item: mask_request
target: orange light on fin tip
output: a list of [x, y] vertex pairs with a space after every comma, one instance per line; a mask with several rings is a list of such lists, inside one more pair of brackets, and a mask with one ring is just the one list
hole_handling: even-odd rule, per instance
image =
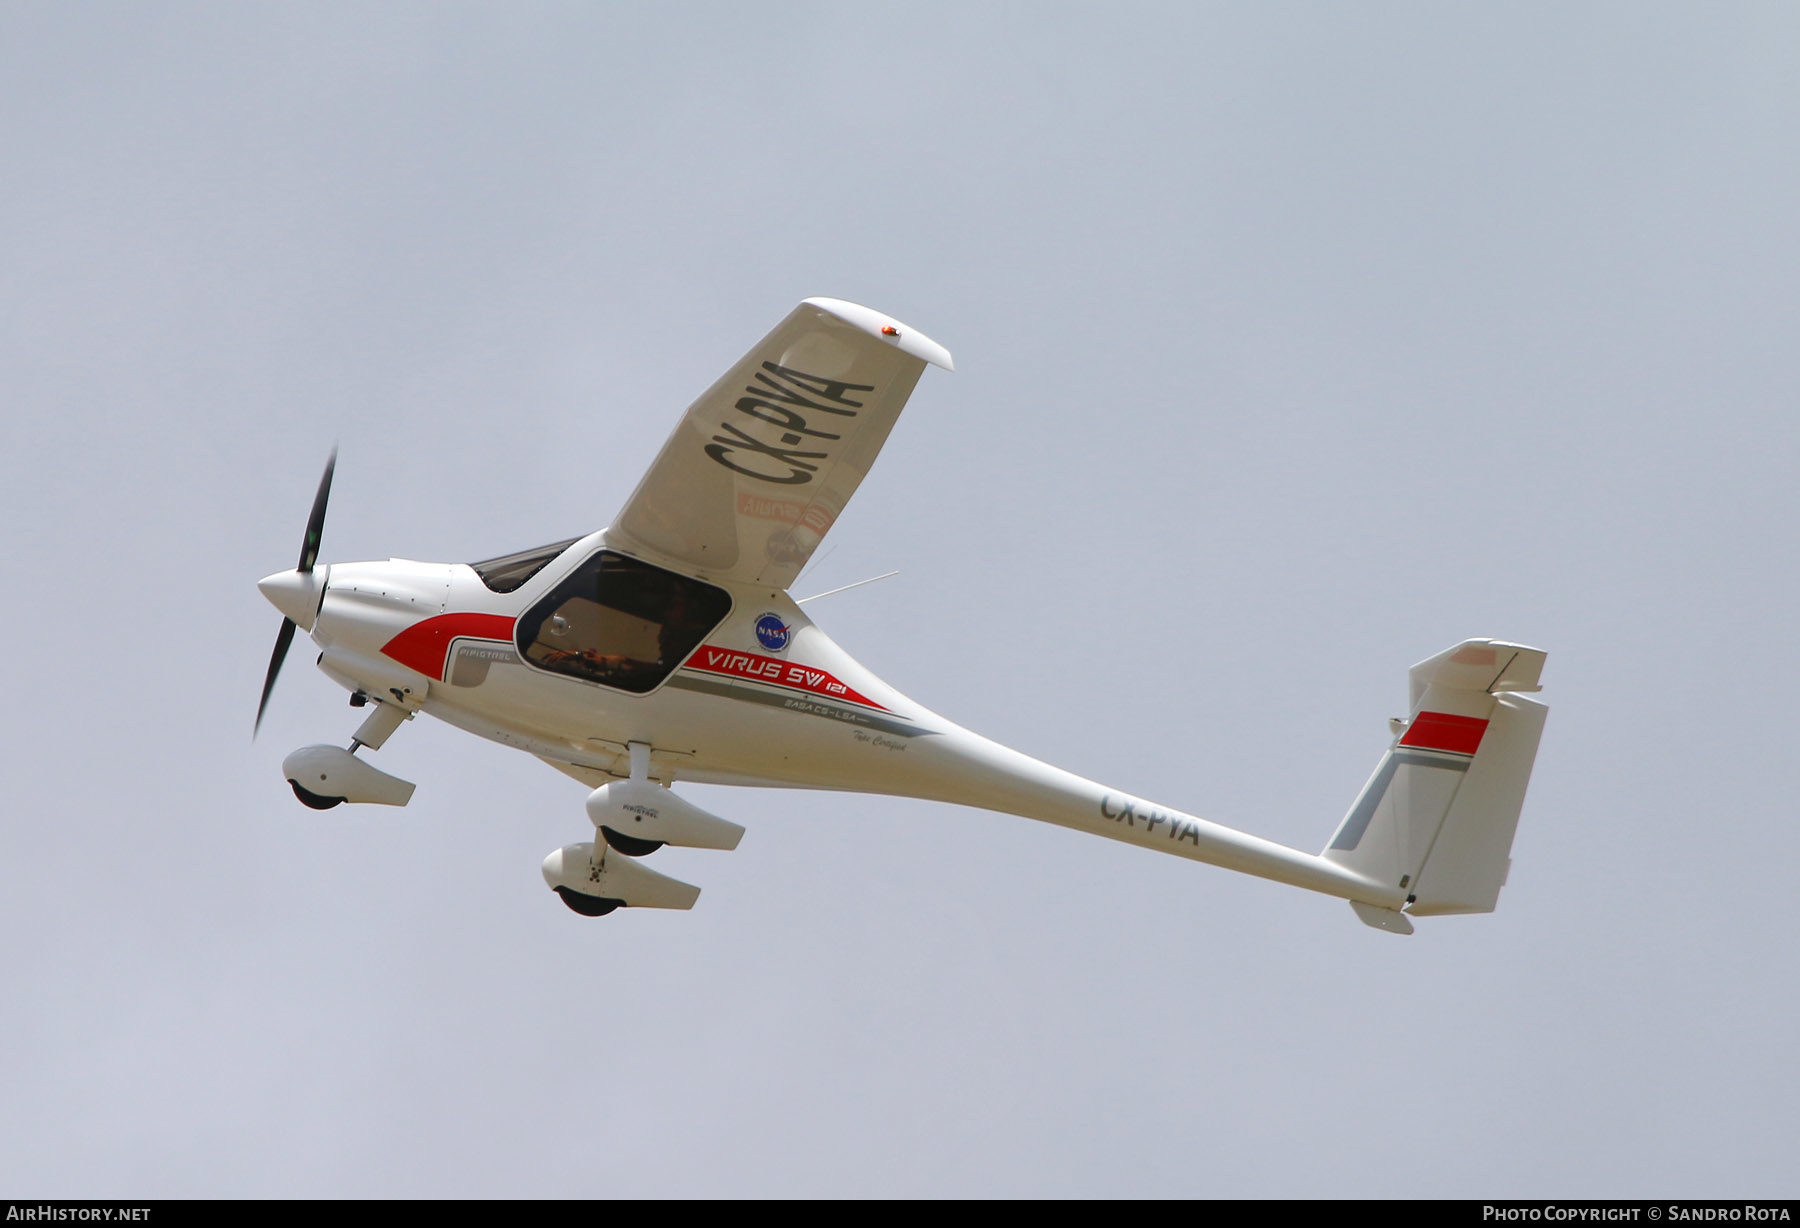
[[897, 337], [900, 335], [898, 329], [891, 325], [887, 325], [882, 327], [881, 331], [883, 335]]

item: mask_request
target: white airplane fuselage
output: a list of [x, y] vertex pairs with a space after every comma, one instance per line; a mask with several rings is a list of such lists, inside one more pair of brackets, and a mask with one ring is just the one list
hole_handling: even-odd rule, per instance
[[730, 595], [730, 610], [673, 671], [648, 693], [638, 694], [542, 668], [527, 658], [519, 638], [520, 615], [603, 547], [603, 531], [577, 541], [514, 592], [493, 592], [470, 565], [392, 561], [330, 565], [311, 634], [322, 650], [320, 668], [349, 689], [536, 755], [592, 786], [630, 775], [632, 743], [650, 746], [649, 777], [655, 781], [807, 788], [902, 796], [967, 805], [1037, 819], [1392, 910], [1403, 907], [1407, 893], [1328, 861], [1111, 789], [996, 744], [934, 714], [863, 668], [813, 623], [785, 592], [701, 578]]
[[[319, 665], [369, 711], [347, 747], [315, 743], [290, 753], [281, 766], [298, 800], [319, 810], [348, 802], [406, 806], [415, 789], [365, 758], [417, 711], [539, 757], [590, 787], [585, 809], [596, 838], [555, 849], [542, 863], [545, 882], [573, 912], [600, 917], [620, 907], [692, 908], [700, 890], [638, 862], [663, 847], [735, 849], [745, 829], [676, 795], [676, 781], [818, 789], [914, 797], [1019, 815], [1348, 899], [1364, 924], [1409, 934], [1411, 916], [1492, 912], [1503, 883], [1547, 708], [1534, 699], [1546, 653], [1508, 640], [1467, 639], [1411, 667], [1407, 718], [1391, 720], [1393, 740], [1319, 855], [1304, 853], [1098, 784], [996, 744], [932, 713], [873, 676], [816, 627], [787, 594], [870, 470], [926, 367], [954, 369], [948, 350], [908, 325], [854, 302], [805, 299], [691, 404], [606, 531], [471, 564], [318, 562], [337, 453], [325, 464], [294, 570], [266, 577], [258, 587], [284, 615], [264, 681], [258, 727], [296, 631], [308, 630], [322, 650]], [[1309, 645], [1289, 660], [1305, 669]]]

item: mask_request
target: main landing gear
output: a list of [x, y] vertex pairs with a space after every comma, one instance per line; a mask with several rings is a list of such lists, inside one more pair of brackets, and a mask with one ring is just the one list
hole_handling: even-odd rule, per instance
[[550, 854], [542, 865], [545, 881], [570, 909], [584, 916], [603, 916], [621, 907], [692, 908], [700, 889], [654, 872], [636, 862], [668, 844], [709, 848], [735, 849], [744, 829], [690, 804], [649, 778], [652, 749], [646, 742], [629, 743], [630, 776], [596, 788], [587, 800], [587, 812], [598, 836], [595, 842], [569, 845]]
[[553, 889], [568, 908], [581, 915], [589, 917], [605, 916], [625, 905], [625, 901], [586, 895], [565, 886], [558, 886]]

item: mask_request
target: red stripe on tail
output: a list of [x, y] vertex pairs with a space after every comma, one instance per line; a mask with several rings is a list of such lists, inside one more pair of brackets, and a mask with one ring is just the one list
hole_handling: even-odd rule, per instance
[[1476, 753], [1489, 722], [1484, 719], [1442, 713], [1421, 711], [1414, 719], [1399, 742], [1401, 746], [1471, 755]]

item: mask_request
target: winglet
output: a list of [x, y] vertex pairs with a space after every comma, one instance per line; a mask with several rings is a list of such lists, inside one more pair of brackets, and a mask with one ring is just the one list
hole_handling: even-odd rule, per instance
[[922, 333], [878, 311], [853, 303], [826, 297], [814, 297], [804, 300], [805, 304], [845, 322], [909, 355], [948, 371], [954, 371], [954, 363], [949, 351]]

